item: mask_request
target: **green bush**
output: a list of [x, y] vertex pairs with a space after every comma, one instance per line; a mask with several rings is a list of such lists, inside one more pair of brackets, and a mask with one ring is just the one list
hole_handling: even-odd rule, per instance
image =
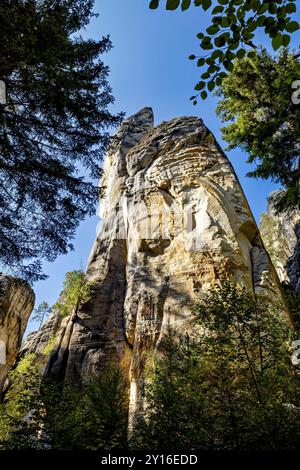
[[[80, 390], [71, 384], [63, 384], [53, 380], [45, 379], [41, 382], [41, 377], [33, 363], [31, 355], [24, 358], [21, 369], [18, 365], [18, 373], [13, 373], [11, 388], [4, 402], [0, 407], [0, 449], [20, 449], [87, 450], [108, 450], [126, 447], [127, 431], [127, 400], [125, 385], [121, 372], [114, 366], [108, 367], [100, 378], [91, 377]], [[27, 370], [23, 374], [25, 362]]]
[[290, 346], [293, 334], [283, 320], [280, 306], [274, 307], [265, 302], [257, 303], [251, 294], [226, 279], [211, 290], [194, 309], [195, 330], [193, 335], [181, 336], [169, 328], [161, 345], [161, 353], [157, 358], [155, 367], [148, 375], [149, 384], [146, 389], [147, 409], [145, 415], [139, 418], [136, 428], [132, 435], [131, 444], [133, 448], [178, 450], [191, 449], [208, 450], [291, 449], [300, 448], [300, 409], [299, 378], [291, 362]]

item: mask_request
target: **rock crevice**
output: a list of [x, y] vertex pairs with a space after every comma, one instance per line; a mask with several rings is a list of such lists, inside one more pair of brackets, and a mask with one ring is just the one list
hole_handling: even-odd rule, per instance
[[0, 276], [0, 392], [2, 391], [8, 372], [15, 361], [21, 347], [23, 337], [29, 317], [33, 309], [35, 300], [35, 296], [33, 291], [27, 283], [21, 280], [8, 275], [1, 275]]

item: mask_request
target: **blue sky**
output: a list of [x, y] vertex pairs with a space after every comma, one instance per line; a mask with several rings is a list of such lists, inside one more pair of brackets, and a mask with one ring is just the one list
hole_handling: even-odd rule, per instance
[[[179, 10], [174, 12], [166, 11], [162, 8], [154, 11], [148, 9], [149, 0], [96, 0], [95, 11], [99, 13], [99, 17], [94, 19], [87, 29], [85, 35], [99, 39], [102, 35], [110, 34], [114, 47], [112, 51], [104, 57], [105, 63], [111, 68], [110, 81], [116, 101], [112, 108], [114, 112], [123, 111], [129, 116], [145, 106], [151, 106], [154, 111], [156, 124], [177, 116], [192, 115], [201, 117], [220, 142], [223, 148], [226, 148], [220, 137], [221, 122], [215, 115], [217, 99], [211, 96], [205, 101], [194, 107], [189, 99], [199, 76], [199, 71], [194, 62], [188, 60], [188, 55], [199, 52], [199, 41], [195, 35], [209, 25], [209, 15], [204, 13], [199, 7], [183, 12]], [[80, 268], [85, 269], [90, 251], [96, 235], [96, 228], [100, 218], [95, 216], [86, 220], [79, 226], [74, 243], [75, 250], [67, 255], [61, 256], [53, 263], [44, 263], [44, 272], [50, 277], [45, 281], [34, 284], [37, 305], [43, 301], [53, 304], [61, 291], [65, 272]], [[260, 214], [266, 209], [266, 197], [276, 186], [267, 181], [250, 179], [244, 176], [252, 168], [245, 163], [246, 157], [241, 151], [233, 151], [227, 154], [234, 166], [256, 219], [259, 220]], [[261, 33], [260, 42], [268, 48], [269, 44]], [[28, 331], [33, 331], [37, 325], [30, 321]], [[299, 38], [294, 38], [293, 46], [298, 47]]]

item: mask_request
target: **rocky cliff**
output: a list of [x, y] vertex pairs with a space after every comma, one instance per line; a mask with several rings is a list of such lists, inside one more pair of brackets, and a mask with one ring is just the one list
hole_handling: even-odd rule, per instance
[[133, 412], [143, 406], [144, 367], [149, 351], [157, 349], [164, 330], [168, 324], [180, 329], [188, 328], [192, 305], [225, 271], [256, 295], [265, 295], [273, 299], [283, 300], [278, 278], [262, 242], [259, 232], [233, 168], [211, 133], [200, 118], [192, 117], [177, 118], [154, 127], [152, 109], [146, 108], [125, 121], [118, 132], [106, 157], [101, 185], [102, 191], [101, 205], [103, 221], [101, 230], [94, 245], [87, 268], [87, 278], [92, 284], [91, 300], [80, 306], [69, 321], [61, 335], [58, 348], [50, 359], [47, 372], [77, 381], [92, 373], [99, 373], [110, 360], [121, 364], [130, 385], [130, 405]]
[[21, 346], [22, 340], [27, 324], [30, 315], [33, 309], [35, 298], [34, 293], [27, 283], [21, 280], [5, 275], [0, 275], [0, 392], [2, 391], [9, 369], [13, 365]]
[[42, 326], [39, 331], [35, 331], [29, 334], [26, 339], [19, 352], [18, 359], [20, 359], [28, 353], [35, 354], [35, 364], [38, 365], [42, 375], [46, 372], [47, 365], [51, 354], [59, 345], [60, 337], [64, 330], [65, 325], [68, 320], [63, 317], [58, 311], [54, 311], [45, 322]]
[[260, 223], [260, 227], [263, 239], [271, 257], [281, 282], [288, 284], [296, 293], [300, 293], [300, 210], [294, 210], [286, 211], [276, 214], [275, 207], [275, 203], [281, 196], [283, 191], [279, 190], [271, 193], [268, 199], [267, 213], [262, 215]]

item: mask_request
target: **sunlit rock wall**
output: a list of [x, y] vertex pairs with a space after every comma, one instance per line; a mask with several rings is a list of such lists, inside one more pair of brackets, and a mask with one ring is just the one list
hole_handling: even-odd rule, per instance
[[101, 203], [103, 222], [91, 254], [87, 270], [88, 280], [93, 284], [91, 300], [78, 308], [69, 322], [62, 339], [59, 351], [49, 364], [49, 372], [77, 381], [83, 380], [86, 375], [100, 372], [104, 366], [112, 361], [121, 365], [130, 387], [130, 408], [133, 413], [143, 408], [144, 368], [149, 352], [157, 348], [167, 324], [182, 330], [189, 328], [192, 304], [225, 272], [256, 295], [265, 295], [273, 300], [283, 300], [277, 275], [261, 240], [259, 232], [232, 166], [214, 138], [201, 119], [194, 117], [177, 118], [153, 128], [153, 111], [146, 107], [123, 123], [105, 160]]

